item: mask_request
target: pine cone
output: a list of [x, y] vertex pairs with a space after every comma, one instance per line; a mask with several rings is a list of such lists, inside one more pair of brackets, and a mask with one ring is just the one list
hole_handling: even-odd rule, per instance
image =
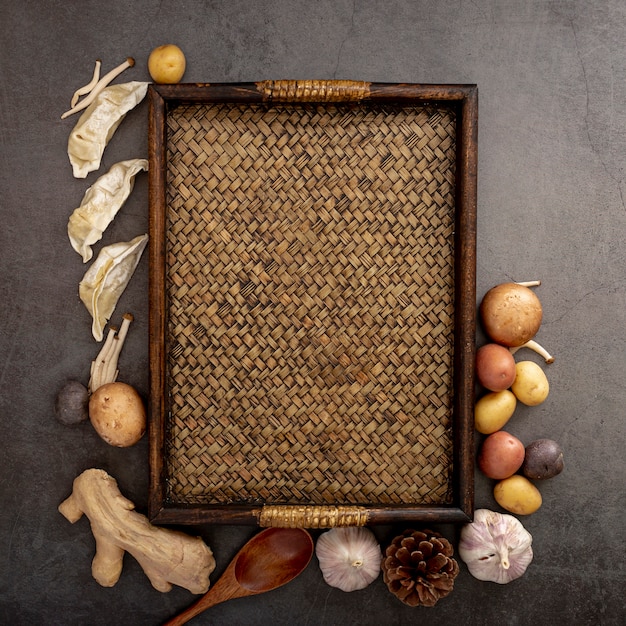
[[409, 530], [394, 538], [391, 544], [386, 550], [382, 564], [383, 578], [390, 591], [408, 606], [434, 606], [440, 598], [447, 596], [453, 589], [455, 579], [459, 572], [458, 562], [452, 557], [454, 551], [450, 542], [439, 534], [430, 530], [420, 531]]

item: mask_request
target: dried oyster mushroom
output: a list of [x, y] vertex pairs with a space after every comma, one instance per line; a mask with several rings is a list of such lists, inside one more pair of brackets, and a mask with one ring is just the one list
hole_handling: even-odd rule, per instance
[[88, 261], [93, 257], [92, 245], [100, 240], [104, 231], [114, 219], [117, 213], [124, 204], [133, 189], [135, 177], [140, 171], [147, 171], [149, 162], [145, 159], [131, 159], [114, 164], [107, 173], [101, 176], [85, 193], [79, 207], [73, 211], [68, 223], [68, 235], [73, 249], [81, 255], [84, 263]]
[[119, 299], [129, 282], [139, 262], [148, 241], [148, 234], [139, 236], [128, 242], [120, 242], [104, 247], [85, 274], [79, 285], [79, 296], [92, 316], [92, 334], [97, 341], [102, 341], [104, 327], [111, 316]]
[[128, 112], [143, 100], [146, 94], [149, 83], [136, 81], [113, 85], [102, 90], [82, 114], [70, 134], [68, 142], [68, 156], [73, 169], [73, 175], [77, 178], [85, 178], [89, 172], [97, 170], [100, 166], [102, 156], [109, 141]]

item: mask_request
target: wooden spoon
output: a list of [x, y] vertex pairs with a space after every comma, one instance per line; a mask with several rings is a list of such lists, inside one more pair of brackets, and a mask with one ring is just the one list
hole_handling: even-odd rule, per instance
[[314, 544], [311, 536], [306, 530], [298, 528], [268, 528], [257, 534], [242, 547], [222, 575], [206, 594], [187, 609], [166, 623], [165, 626], [180, 626], [208, 608], [225, 601], [236, 598], [254, 595], [275, 589], [289, 582], [299, 575], [308, 565], [313, 554]]

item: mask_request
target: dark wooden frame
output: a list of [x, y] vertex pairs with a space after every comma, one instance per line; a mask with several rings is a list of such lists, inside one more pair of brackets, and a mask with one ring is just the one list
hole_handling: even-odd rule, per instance
[[265, 81], [261, 83], [151, 85], [148, 92], [149, 108], [150, 241], [149, 248], [150, 278], [150, 395], [149, 418], [150, 459], [149, 516], [155, 523], [172, 524], [225, 523], [238, 524], [260, 524], [260, 507], [240, 505], [174, 505], [167, 502], [165, 479], [165, 429], [168, 410], [165, 336], [167, 325], [167, 310], [165, 280], [167, 130], [166, 117], [169, 109], [182, 103], [200, 103], [235, 102], [239, 103], [306, 102], [390, 102], [410, 105], [431, 103], [454, 108], [457, 116], [455, 219], [455, 284], [453, 438], [453, 503], [445, 506], [369, 506], [361, 523], [378, 524], [420, 522], [453, 523], [466, 522], [472, 518], [474, 494], [474, 424], [473, 420], [476, 313], [476, 235], [478, 94], [476, 85], [430, 85], [375, 83], [358, 83], [350, 81]]

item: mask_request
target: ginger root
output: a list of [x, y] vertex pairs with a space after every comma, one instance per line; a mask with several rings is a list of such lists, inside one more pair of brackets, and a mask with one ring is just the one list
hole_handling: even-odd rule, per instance
[[92, 564], [92, 575], [101, 586], [108, 587], [115, 585], [121, 575], [124, 553], [128, 552], [138, 561], [154, 588], [162, 592], [170, 591], [173, 584], [183, 587], [195, 594], [204, 594], [210, 586], [209, 576], [216, 566], [211, 549], [198, 537], [192, 537], [181, 532], [152, 525], [146, 517], [134, 511], [134, 504], [123, 496], [119, 490], [116, 480], [100, 469], [87, 469], [74, 480], [72, 494], [57, 507], [61, 514], [73, 524], [85, 514], [89, 518], [96, 545], [96, 552]]

